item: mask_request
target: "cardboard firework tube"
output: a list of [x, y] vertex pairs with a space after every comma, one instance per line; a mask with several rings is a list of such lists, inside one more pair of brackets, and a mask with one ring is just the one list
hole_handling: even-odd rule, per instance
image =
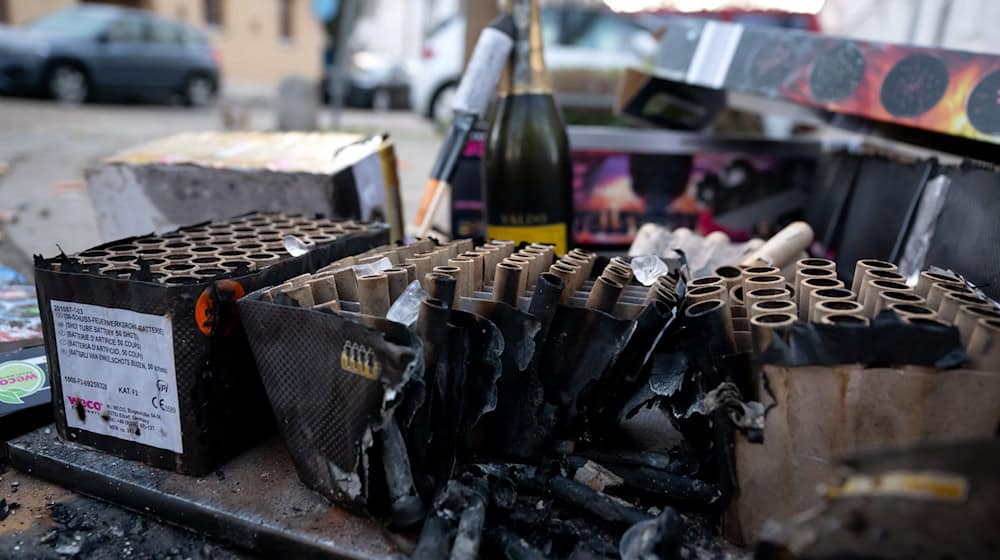
[[451, 257], [450, 250], [446, 247], [439, 247], [433, 251], [431, 255], [433, 267], [442, 266], [448, 266], [448, 261]]
[[958, 283], [953, 283], [939, 282], [932, 285], [926, 298], [926, 306], [937, 311], [940, 307], [946, 293], [958, 293], [973, 294], [972, 290], [964, 284]]
[[870, 319], [861, 315], [855, 314], [830, 314], [821, 319], [820, 324], [827, 325], [834, 325], [867, 326], [870, 324]]
[[798, 307], [798, 313], [800, 320], [805, 321], [809, 319], [809, 303], [812, 292], [821, 289], [843, 288], [843, 282], [834, 278], [825, 277], [823, 278], [809, 278], [803, 281], [798, 294], [797, 298], [803, 298], [800, 300], [806, 303]]
[[781, 299], [772, 299], [755, 302], [750, 309], [750, 313], [754, 316], [778, 313], [796, 314], [797, 309], [795, 303], [789, 300]]
[[491, 243], [501, 248], [503, 252], [504, 258], [512, 256], [516, 245], [514, 241], [510, 240], [493, 240]]
[[518, 254], [511, 255], [504, 260], [507, 262], [513, 263], [519, 266], [523, 269], [523, 273], [521, 277], [522, 287], [521, 291], [523, 292], [534, 283], [530, 277], [532, 270], [533, 261]]
[[725, 287], [727, 285], [725, 280], [722, 276], [711, 275], [692, 279], [687, 285], [692, 288], [696, 287], [715, 286]]
[[622, 284], [603, 276], [594, 283], [586, 303], [586, 307], [591, 310], [600, 311], [611, 314], [613, 312], [623, 288]]
[[[438, 266], [433, 269], [433, 273], [438, 273], [445, 274], [451, 277], [455, 280], [455, 291], [451, 300], [453, 307], [457, 307], [463, 294], [463, 286], [467, 279], [463, 278], [465, 272], [461, 267], [450, 265], [448, 266]], [[441, 295], [434, 291], [433, 297], [443, 300]]]
[[512, 306], [516, 307], [522, 281], [523, 268], [512, 263], [502, 262], [497, 265], [494, 272], [493, 291], [493, 300], [502, 302]]
[[81, 252], [76, 255], [76, 258], [82, 262], [93, 262], [102, 260], [112, 255], [110, 251], [96, 249], [98, 250], [90, 250]]
[[593, 270], [593, 267], [597, 257], [596, 253], [580, 249], [572, 249], [564, 258], [568, 257], [579, 260], [586, 263], [586, 265], [581, 264], [584, 274], [584, 279], [589, 278]]
[[571, 296], [577, 292], [583, 284], [585, 277], [581, 266], [570, 261], [560, 260], [555, 263], [550, 267], [550, 271], [554, 268], [558, 267], [567, 270], [571, 273], [570, 284], [569, 286], [564, 287], [564, 291], [568, 291]]
[[831, 278], [836, 279], [836, 274], [834, 270], [823, 268], [803, 268], [796, 271], [793, 285], [796, 296], [796, 302], [800, 310], [804, 307], [808, 308], [809, 304], [808, 300], [803, 297], [802, 283], [807, 279], [818, 278]]
[[404, 270], [407, 274], [407, 284], [409, 284], [416, 280], [417, 280], [416, 267], [414, 264], [410, 263], [411, 264], [405, 264], [398, 267]]
[[732, 322], [729, 320], [725, 302], [717, 299], [700, 301], [686, 308], [685, 313], [686, 320], [700, 333], [704, 333], [710, 352], [724, 354], [732, 353], [736, 348], [734, 332]]
[[349, 301], [358, 301], [357, 276], [353, 269], [350, 266], [334, 271], [334, 276], [339, 299]]
[[799, 259], [795, 264], [795, 272], [807, 268], [813, 268], [826, 269], [836, 271], [836, 263], [830, 259], [809, 257], [807, 258]]
[[536, 255], [531, 253], [527, 253], [523, 251], [519, 251], [510, 259], [518, 259], [522, 262], [526, 262], [527, 280], [527, 288], [531, 288], [536, 281], [538, 276], [541, 272], [542, 260]]
[[575, 277], [578, 272], [571, 269], [566, 264], [560, 263], [555, 263], [549, 267], [548, 273], [556, 276], [562, 279], [563, 285], [560, 299], [561, 303], [566, 304], [571, 298], [574, 293]]
[[897, 303], [888, 307], [902, 319], [915, 317], [932, 318], [936, 318], [936, 312], [924, 305], [911, 304], [907, 303]]
[[728, 299], [728, 294], [725, 293], [724, 285], [710, 285], [708, 286], [700, 286], [691, 288], [687, 293], [685, 299], [685, 304], [688, 306], [696, 304], [702, 301], [717, 299], [725, 303]]
[[339, 300], [334, 300], [328, 302], [316, 304], [313, 308], [314, 310], [321, 311], [338, 312], [342, 310]]
[[[149, 266], [150, 270], [153, 272], [158, 272], [164, 266], [170, 262], [165, 259], [159, 258], [154, 259], [142, 259], [142, 262]], [[219, 266], [223, 266], [224, 263], [219, 263]]]
[[734, 266], [725, 265], [716, 268], [713, 272], [714, 276], [723, 278], [728, 290], [737, 285], [740, 285], [743, 273], [742, 269]]
[[1000, 310], [992, 306], [986, 307], [974, 305], [961, 306], [955, 318], [954, 325], [959, 331], [963, 347], [968, 347], [972, 335], [980, 319], [1000, 320]]
[[246, 259], [254, 263], [254, 264], [257, 269], [262, 269], [277, 263], [280, 261], [280, 257], [274, 253], [264, 252], [255, 252], [247, 255]]
[[953, 324], [960, 307], [965, 306], [982, 306], [987, 308], [991, 307], [989, 303], [977, 296], [967, 293], [953, 292], [949, 292], [944, 294], [943, 298], [938, 308], [937, 315], [937, 319], [947, 324]]
[[390, 305], [404, 292], [408, 284], [408, 275], [406, 270], [402, 268], [394, 267], [383, 271], [387, 278], [388, 282], [388, 288], [390, 301]]
[[484, 289], [487, 283], [487, 278], [492, 275], [492, 267], [487, 267], [490, 255], [487, 251], [474, 250], [463, 253], [461, 256], [473, 259], [475, 262], [474, 276], [478, 279], [475, 284], [476, 291], [480, 291]]
[[590, 259], [573, 252], [570, 252], [560, 257], [559, 261], [561, 262], [568, 261], [580, 267], [585, 270], [592, 269], [594, 259]]
[[546, 268], [554, 263], [554, 250], [552, 246], [539, 243], [532, 243], [525, 249], [541, 254]]
[[821, 323], [824, 318], [831, 315], [860, 315], [863, 311], [863, 306], [855, 301], [848, 299], [834, 299], [830, 300], [819, 301], [811, 310], [810, 321], [816, 323]]
[[756, 289], [765, 288], [780, 288], [784, 289], [786, 285], [785, 280], [781, 275], [755, 275], [746, 277], [743, 284], [743, 290], [744, 300], [746, 300], [749, 293]]
[[658, 301], [672, 307], [678, 305], [678, 299], [675, 291], [655, 283], [647, 294], [646, 304], [652, 301]]
[[623, 286], [623, 288], [631, 284], [631, 275], [626, 273], [618, 267], [612, 266], [608, 266], [601, 273], [600, 277], [608, 279]]
[[458, 253], [474, 250], [474, 240], [470, 238], [464, 238], [451, 242], [456, 245]]
[[401, 261], [401, 262], [405, 264], [406, 260], [413, 257], [418, 251], [415, 245], [411, 244], [409, 245], [403, 245], [396, 247], [396, 251]]
[[807, 307], [807, 317], [810, 322], [817, 322], [816, 313], [816, 309], [819, 303], [826, 301], [853, 301], [853, 293], [844, 288], [824, 288], [813, 290], [809, 293]]
[[769, 347], [774, 338], [787, 338], [788, 333], [796, 320], [795, 315], [788, 313], [773, 313], [769, 314], [759, 315], [750, 320], [750, 330], [754, 353], [762, 353]]
[[279, 293], [285, 294], [287, 296], [300, 307], [308, 309], [313, 307], [316, 304], [310, 287], [306, 285], [297, 286], [293, 285], [288, 285], [279, 290]]
[[904, 283], [888, 280], [869, 280], [863, 288], [865, 295], [864, 301], [858, 301], [865, 307], [865, 315], [870, 318], [874, 318], [877, 312], [877, 308], [880, 300], [880, 294], [885, 291], [908, 292], [913, 291]]
[[774, 300], [785, 300], [791, 302], [791, 296], [789, 291], [783, 287], [767, 287], [755, 289], [745, 293], [744, 298], [744, 304], [748, 312], [748, 319], [753, 319], [756, 315], [753, 309], [755, 304], [765, 301]]
[[781, 269], [777, 267], [766, 265], [759, 264], [741, 268], [743, 277], [744, 279], [749, 276], [760, 275], [777, 275], [781, 274]]
[[915, 287], [915, 292], [922, 297], [927, 298], [931, 287], [936, 283], [964, 284], [958, 278], [950, 274], [927, 271], [923, 271], [919, 274], [917, 283]]
[[471, 290], [469, 296], [473, 293], [481, 290], [483, 285], [483, 275], [482, 260], [481, 256], [470, 256], [465, 253], [461, 253], [455, 260], [469, 261], [469, 283]]
[[314, 305], [324, 304], [338, 299], [338, 294], [336, 288], [336, 281], [334, 276], [327, 276], [315, 277], [305, 284], [311, 289], [314, 301]]
[[734, 287], [730, 290], [729, 295], [729, 302], [732, 304], [743, 306], [745, 305], [744, 294], [744, 289], [742, 285]]
[[385, 257], [380, 254], [378, 254], [367, 256], [357, 259], [357, 265], [372, 264], [378, 262]]
[[199, 268], [194, 271], [194, 275], [201, 279], [206, 280], [213, 279], [229, 273], [229, 270], [219, 267], [210, 267], [206, 268]]
[[859, 296], [863, 284], [865, 271], [875, 269], [890, 271], [897, 271], [897, 265], [888, 262], [875, 259], [861, 259], [856, 262], [851, 288], [851, 291]]
[[433, 241], [429, 238], [422, 238], [414, 241], [410, 244], [414, 249], [415, 253], [432, 251], [435, 246]]
[[359, 276], [357, 280], [360, 309], [361, 314], [379, 317], [384, 317], [388, 311], [390, 304], [390, 300], [388, 282], [387, 276], [383, 273]]
[[426, 291], [430, 288], [425, 283], [426, 275], [432, 271], [432, 260], [430, 256], [425, 254], [417, 255], [410, 258], [406, 259], [405, 263], [414, 267], [416, 279], [419, 279], [424, 290]]
[[[471, 259], [460, 257], [456, 257], [448, 260], [448, 267], [456, 268], [462, 271], [455, 277], [458, 283], [457, 287], [460, 295], [463, 297], [472, 297], [474, 290], [474, 268], [475, 262]], [[443, 267], [435, 267], [434, 271], [441, 272]]]
[[873, 269], [864, 271], [864, 277], [858, 294], [858, 302], [867, 305], [871, 287], [869, 282], [873, 280], [883, 280], [897, 282], [902, 284], [906, 284], [906, 278], [897, 272], [877, 269]]
[[778, 232], [760, 247], [742, 260], [739, 264], [751, 266], [761, 262], [768, 263], [779, 268], [791, 262], [795, 256], [808, 249], [814, 238], [813, 230], [806, 222], [798, 221], [790, 224]]
[[458, 293], [456, 280], [452, 275], [441, 272], [431, 272], [425, 277], [425, 282], [429, 288], [428, 291], [430, 298], [442, 302], [450, 309], [457, 303]]
[[875, 294], [873, 291], [873, 305], [874, 305], [872, 317], [877, 316], [882, 310], [887, 309], [893, 305], [900, 304], [925, 305], [925, 300], [911, 291], [900, 292], [902, 291], [887, 290]]
[[[679, 281], [679, 275], [675, 273], [668, 273], [663, 275], [661, 275], [654, 283], [675, 292]], [[727, 285], [727, 294], [731, 292]]]

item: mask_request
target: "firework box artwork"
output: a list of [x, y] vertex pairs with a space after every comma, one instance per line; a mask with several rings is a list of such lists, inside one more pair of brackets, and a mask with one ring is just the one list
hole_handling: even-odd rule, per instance
[[746, 25], [686, 18], [672, 20], [661, 43], [653, 75], [696, 86], [786, 100], [820, 110], [859, 117], [878, 123], [903, 127], [993, 144], [1000, 143], [1000, 103], [996, 94], [1000, 87], [1000, 57], [979, 53], [852, 40], [803, 31]]
[[[704, 227], [709, 230], [723, 229], [737, 238], [746, 237], [758, 222], [768, 222], [787, 212], [801, 209], [806, 200], [820, 146], [814, 142], [734, 139], [682, 132], [643, 130], [590, 126], [569, 126], [568, 131], [572, 151], [574, 207], [573, 242], [580, 245], [628, 247], [641, 224], [650, 222], [673, 227]], [[452, 207], [452, 228], [458, 236], [482, 235], [482, 204], [477, 165], [482, 139], [475, 139], [467, 148], [460, 164], [466, 167], [455, 177]]]
[[38, 346], [0, 353], [0, 438], [4, 440], [51, 421], [51, 401], [50, 384], [44, 346]]

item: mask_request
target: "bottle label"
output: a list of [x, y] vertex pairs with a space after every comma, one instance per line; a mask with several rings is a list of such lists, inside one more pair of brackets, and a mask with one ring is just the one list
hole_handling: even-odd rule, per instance
[[453, 99], [452, 110], [482, 116], [496, 91], [496, 87], [514, 43], [510, 36], [498, 30], [487, 27], [481, 33], [459, 86]]
[[506, 226], [487, 224], [487, 237], [491, 239], [506, 240], [512, 240], [516, 242], [543, 243], [555, 245], [555, 254], [560, 255], [567, 253], [568, 226], [564, 223], [524, 226]]

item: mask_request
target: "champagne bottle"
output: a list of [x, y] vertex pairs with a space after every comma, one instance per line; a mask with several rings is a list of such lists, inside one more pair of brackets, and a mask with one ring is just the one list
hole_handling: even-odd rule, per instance
[[554, 244], [559, 255], [568, 250], [572, 210], [572, 173], [568, 140], [562, 118], [554, 99], [543, 57], [542, 32], [538, 0], [508, 0], [516, 32], [514, 47], [483, 157], [483, 194], [488, 238]]

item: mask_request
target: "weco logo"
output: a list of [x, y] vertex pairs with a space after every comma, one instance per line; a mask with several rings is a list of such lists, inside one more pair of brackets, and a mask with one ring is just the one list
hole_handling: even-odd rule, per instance
[[341, 354], [341, 366], [343, 370], [371, 379], [379, 379], [381, 372], [381, 366], [377, 360], [374, 351], [369, 347], [356, 343], [348, 341], [345, 344]]
[[88, 410], [101, 411], [103, 405], [100, 401], [88, 400], [73, 396], [68, 396], [68, 400], [71, 406], [88, 409]]

